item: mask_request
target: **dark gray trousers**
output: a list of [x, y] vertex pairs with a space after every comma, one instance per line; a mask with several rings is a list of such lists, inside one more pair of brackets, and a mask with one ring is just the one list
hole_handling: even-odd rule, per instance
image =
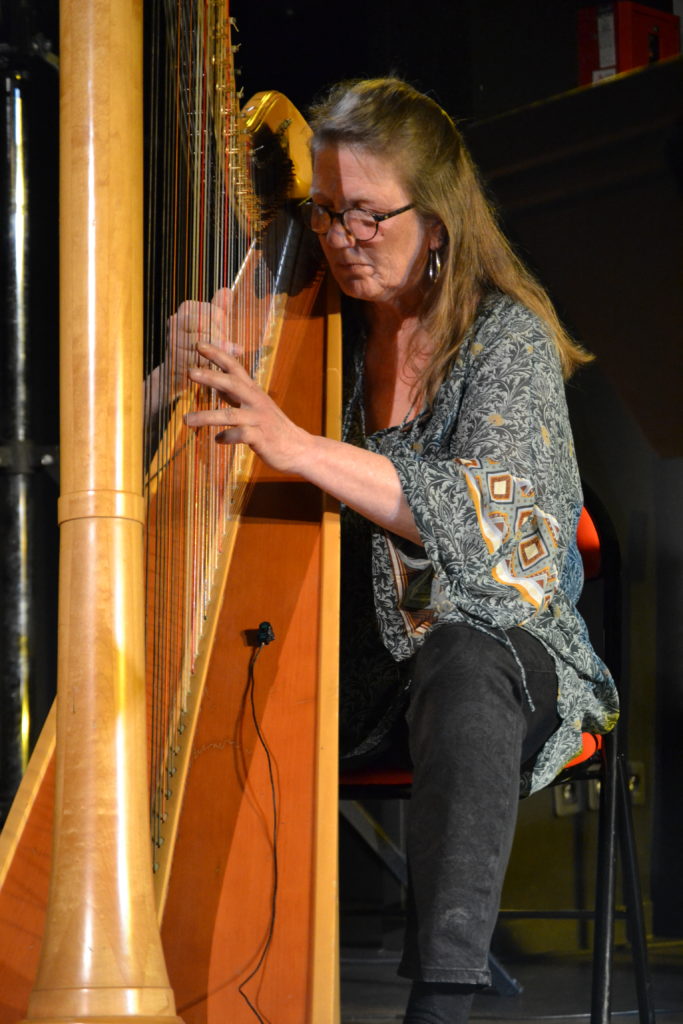
[[[540, 643], [521, 628], [507, 632], [518, 657], [498, 640], [469, 626], [444, 624], [433, 631], [413, 659], [410, 704], [406, 715], [414, 774], [412, 794], [408, 806], [408, 846], [409, 884], [406, 938], [399, 974], [423, 981], [489, 985], [488, 954], [517, 817], [520, 766], [534, 756], [559, 723], [556, 708], [557, 683], [553, 661]], [[523, 688], [518, 658], [524, 668], [527, 690], [536, 708], [533, 712]]]

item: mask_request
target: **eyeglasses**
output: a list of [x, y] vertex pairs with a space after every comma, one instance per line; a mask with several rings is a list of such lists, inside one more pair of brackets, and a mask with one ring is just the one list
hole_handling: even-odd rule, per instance
[[330, 230], [335, 219], [339, 220], [343, 228], [358, 241], [368, 241], [374, 238], [381, 223], [402, 213], [415, 208], [413, 203], [383, 214], [377, 214], [358, 208], [351, 208], [338, 212], [317, 204], [310, 199], [301, 204], [302, 213], [305, 224], [317, 234], [325, 234]]

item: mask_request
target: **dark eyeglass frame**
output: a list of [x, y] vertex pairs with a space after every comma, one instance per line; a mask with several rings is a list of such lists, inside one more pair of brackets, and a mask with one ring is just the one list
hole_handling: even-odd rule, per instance
[[[335, 211], [321, 204], [315, 203], [310, 197], [301, 204], [304, 216], [310, 229], [319, 235], [327, 234], [331, 229], [335, 220], [339, 220], [344, 230], [354, 238], [358, 238], [344, 221], [346, 214], [359, 212], [373, 219], [375, 223], [375, 230], [368, 238], [356, 239], [360, 241], [370, 241], [375, 238], [381, 223], [402, 213], [415, 208], [415, 204], [411, 203], [390, 212], [379, 214], [357, 207], [348, 208], [342, 211]], [[329, 224], [324, 230], [318, 231], [311, 226], [310, 221], [314, 207], [326, 213], [329, 219]]]

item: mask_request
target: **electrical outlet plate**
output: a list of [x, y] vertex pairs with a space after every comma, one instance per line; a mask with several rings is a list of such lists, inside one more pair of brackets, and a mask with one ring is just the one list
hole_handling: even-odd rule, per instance
[[643, 806], [646, 802], [645, 767], [643, 762], [633, 761], [629, 761], [628, 766], [628, 786], [631, 798], [631, 802], [633, 806]]
[[568, 782], [552, 787], [554, 816], [563, 817], [578, 814], [582, 809], [583, 804], [582, 793], [582, 788], [580, 784], [576, 782]]
[[[632, 806], [642, 806], [646, 803], [645, 767], [643, 762], [629, 761], [628, 766], [628, 787]], [[600, 780], [592, 780], [588, 782], [587, 793], [587, 806], [592, 811], [599, 810], [600, 790]]]

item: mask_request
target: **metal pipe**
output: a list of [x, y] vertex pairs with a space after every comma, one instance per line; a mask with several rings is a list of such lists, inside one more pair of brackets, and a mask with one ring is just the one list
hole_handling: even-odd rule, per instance
[[29, 344], [28, 323], [28, 271], [29, 239], [25, 85], [25, 72], [6, 70], [3, 76], [3, 97], [5, 128], [5, 169], [7, 186], [2, 199], [2, 235], [5, 258], [4, 290], [4, 400], [2, 404], [2, 425], [3, 441], [0, 503], [4, 534], [2, 548], [2, 614], [0, 622], [3, 655], [0, 766], [2, 785], [0, 796], [0, 820], [4, 817], [28, 759], [29, 723], [29, 686], [31, 643], [31, 566], [32, 548], [29, 539], [29, 485], [33, 470], [29, 432], [29, 399], [27, 373]]

